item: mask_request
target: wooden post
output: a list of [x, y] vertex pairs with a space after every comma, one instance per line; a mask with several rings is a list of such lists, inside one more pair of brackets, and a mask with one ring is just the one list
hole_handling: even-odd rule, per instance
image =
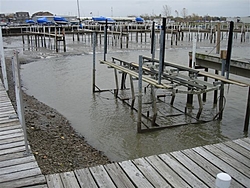
[[[204, 103], [206, 100], [207, 93], [205, 93], [207, 92], [203, 93], [203, 96], [202, 99]], [[207, 76], [204, 76], [204, 81], [207, 81], [208, 80]], [[205, 68], [205, 71], [208, 72], [208, 68]]]
[[139, 91], [138, 96], [138, 113], [137, 128], [137, 132], [140, 133], [141, 131], [141, 127], [142, 119], [141, 121], [142, 113], [142, 69], [143, 59], [141, 55], [139, 57], [139, 73], [138, 88]]
[[129, 34], [127, 34], [126, 37], [126, 48], [128, 48], [129, 36]]
[[28, 49], [29, 51], [30, 49], [30, 42], [29, 33], [27, 36]]
[[25, 154], [28, 155], [30, 154], [30, 151], [28, 147], [28, 143], [27, 136], [25, 120], [24, 113], [23, 97], [22, 92], [21, 86], [20, 71], [20, 67], [18, 57], [18, 53], [16, 50], [14, 53], [13, 63], [14, 71], [15, 78], [14, 76], [15, 82], [15, 88], [16, 98], [17, 110], [20, 123], [23, 129], [24, 138], [25, 148]]
[[151, 121], [153, 127], [154, 126], [157, 124], [155, 123], [157, 116], [157, 108], [156, 103], [155, 90], [153, 85], [151, 85], [151, 97], [153, 102], [152, 103], [152, 108], [153, 112], [152, 123]]
[[126, 85], [125, 84], [127, 73], [123, 72], [122, 71], [121, 85], [121, 90], [126, 89]]
[[[57, 34], [57, 29], [55, 32], [55, 44], [56, 52], [58, 52], [58, 47]], [[38, 39], [38, 41], [39, 41], [39, 40]]]
[[[213, 104], [216, 105], [217, 104], [218, 90], [215, 90], [214, 93], [214, 99], [213, 102], [214, 100]], [[218, 76], [219, 72], [218, 70], [217, 70], [215, 70], [215, 74], [217, 74]], [[218, 81], [216, 78], [215, 81]]]
[[25, 43], [25, 42], [24, 38], [23, 29], [21, 28], [22, 41], [24, 45]]
[[248, 89], [248, 96], [247, 105], [245, 119], [244, 128], [244, 132], [248, 132], [249, 125], [249, 121], [250, 109], [250, 87], [248, 87], [249, 91]]
[[91, 35], [93, 35], [93, 71], [92, 69], [93, 74], [92, 87], [92, 91], [94, 94], [95, 90], [95, 78], [96, 66], [95, 68], [96, 61], [95, 63], [96, 59], [96, 55], [95, 51], [96, 43], [96, 33], [95, 32]]
[[203, 106], [201, 98], [201, 94], [197, 94], [199, 106], [199, 110], [197, 114], [196, 118], [199, 119], [203, 109]]
[[218, 23], [217, 26], [217, 40], [216, 49], [216, 53], [219, 54], [220, 52], [220, 42], [221, 34], [220, 27], [220, 23]]
[[115, 88], [114, 94], [116, 98], [118, 97], [119, 87], [118, 78], [117, 69], [114, 69], [115, 78], [116, 90]]
[[80, 39], [79, 34], [79, 30], [77, 30], [77, 40], [79, 43]]
[[[223, 115], [224, 106], [223, 102], [224, 98], [224, 84], [222, 80], [221, 83], [220, 93], [219, 104], [219, 120], [221, 120]], [[221, 53], [222, 68], [221, 75], [223, 76], [225, 75], [225, 71], [224, 64], [225, 66], [226, 57], [227, 55], [225, 50], [222, 50]]]
[[123, 43], [122, 36], [122, 30], [120, 33], [120, 47], [122, 50], [122, 41]]
[[66, 52], [66, 43], [65, 34], [65, 30], [64, 28], [62, 32], [63, 36], [63, 40], [64, 52]]
[[[131, 91], [132, 96], [131, 109], [135, 108], [134, 107], [135, 99], [135, 94], [133, 80], [132, 75], [130, 75], [130, 79]], [[117, 85], [118, 87], [118, 84]]]
[[0, 26], [0, 59], [2, 72], [4, 85], [6, 91], [8, 91], [9, 90], [8, 85], [7, 75], [6, 66], [4, 53], [3, 44], [2, 32], [2, 28]]

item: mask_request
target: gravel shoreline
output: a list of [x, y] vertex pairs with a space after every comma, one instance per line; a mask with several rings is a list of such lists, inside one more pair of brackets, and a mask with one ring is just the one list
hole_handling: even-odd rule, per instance
[[[25, 112], [25, 118], [27, 129], [28, 140], [31, 147], [32, 152], [34, 155], [43, 174], [50, 174], [71, 171], [77, 169], [106, 164], [111, 162], [102, 152], [97, 150], [88, 144], [81, 135], [80, 135], [73, 129], [68, 120], [54, 109], [37, 100], [34, 96], [30, 96], [23, 92], [23, 97]], [[8, 93], [14, 107], [15, 109], [16, 107], [14, 85], [12, 77], [11, 64], [11, 59], [6, 59], [7, 74], [9, 85], [9, 89]], [[31, 61], [22, 59], [19, 63], [28, 63]], [[2, 77], [2, 71], [0, 71], [1, 79]]]

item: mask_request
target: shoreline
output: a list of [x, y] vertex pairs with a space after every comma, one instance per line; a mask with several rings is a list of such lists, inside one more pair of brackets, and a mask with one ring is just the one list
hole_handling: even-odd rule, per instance
[[[25, 113], [25, 121], [26, 123], [28, 140], [31, 147], [31, 151], [34, 155], [43, 174], [51, 174], [70, 171], [77, 169], [107, 164], [111, 162], [102, 152], [97, 150], [87, 143], [84, 138], [75, 131], [68, 120], [54, 109], [39, 101], [32, 96], [30, 96], [23, 92], [23, 98]], [[6, 65], [9, 88], [8, 95], [15, 109], [16, 109], [15, 92], [14, 84], [12, 80], [11, 59], [6, 58]], [[20, 59], [20, 64], [31, 63], [32, 61], [25, 59]], [[0, 71], [1, 79], [2, 77], [2, 71]]]

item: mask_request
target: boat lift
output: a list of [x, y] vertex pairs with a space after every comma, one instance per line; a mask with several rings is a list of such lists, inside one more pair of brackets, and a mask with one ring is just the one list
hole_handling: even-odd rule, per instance
[[[172, 107], [177, 93], [196, 95], [198, 100], [199, 108], [198, 112], [196, 115], [196, 119], [199, 120], [201, 114], [203, 109], [203, 104], [201, 94], [206, 93], [212, 91], [219, 90], [221, 86], [221, 81], [225, 84], [234, 84], [242, 86], [246, 86], [245, 84], [229, 79], [225, 79], [224, 77], [210, 73], [205, 72], [177, 64], [169, 62], [164, 62], [165, 67], [162, 74], [161, 79], [161, 83], [159, 84], [157, 79], [158, 75], [159, 60], [144, 56], [139, 56], [139, 63], [132, 62], [128, 62], [115, 57], [113, 57], [111, 62], [103, 60], [100, 60], [100, 63], [105, 64], [110, 68], [114, 68], [115, 80], [116, 83], [115, 96], [118, 97], [119, 88], [117, 72], [118, 71], [123, 75], [129, 75], [130, 77], [131, 91], [131, 108], [135, 109], [134, 104], [136, 98], [133, 83], [133, 79], [138, 79], [138, 91], [139, 89], [138, 98], [138, 119], [137, 132], [143, 132], [141, 125], [142, 91], [142, 82], [146, 82], [147, 84], [151, 85], [152, 93], [151, 91], [153, 101], [152, 103], [153, 115], [151, 120], [152, 124], [152, 128], [146, 127], [149, 129], [161, 129], [165, 128], [170, 127], [169, 125], [165, 127], [160, 126], [156, 126], [155, 120], [157, 116], [156, 97], [154, 96], [155, 92], [154, 89], [163, 89], [171, 92], [171, 101], [170, 103]], [[215, 79], [219, 80], [212, 83], [207, 82], [198, 78], [201, 76], [206, 76]], [[122, 86], [126, 83], [125, 82], [124, 76], [122, 76], [121, 85], [121, 89], [126, 89]], [[130, 98], [120, 98], [122, 101], [129, 100]]]
[[[199, 120], [203, 109], [202, 94], [222, 89], [224, 90], [224, 84], [233, 84], [245, 87], [249, 85], [231, 79], [227, 79], [223, 76], [199, 70], [167, 61], [164, 61], [164, 55], [165, 43], [161, 42], [160, 47], [160, 55], [159, 59], [155, 59], [154, 48], [154, 44], [151, 53], [153, 57], [149, 57], [140, 55], [138, 63], [125, 61], [113, 56], [111, 61], [106, 61], [107, 46], [104, 46], [104, 60], [100, 60], [100, 64], [105, 64], [110, 68], [114, 69], [116, 87], [114, 90], [114, 95], [131, 106], [131, 109], [138, 111], [137, 128], [137, 132], [156, 130], [184, 125], [187, 125], [188, 123], [177, 124], [173, 125], [160, 126], [156, 123], [157, 113], [156, 98], [155, 94], [157, 89], [162, 89], [171, 93], [171, 100], [170, 104], [173, 108], [174, 101], [177, 94], [180, 93], [193, 96], [193, 95], [197, 95], [199, 108], [195, 118], [196, 122], [191, 123], [198, 123], [205, 122]], [[151, 88], [152, 109], [153, 113], [152, 118], [149, 118], [149, 114], [146, 115], [142, 113], [142, 82], [147, 83]], [[119, 96], [119, 87], [117, 70], [122, 74], [121, 79], [121, 90], [125, 89], [126, 76], [130, 75], [131, 97], [127, 98], [123, 98]], [[94, 93], [96, 88], [100, 89], [95, 85], [95, 49], [93, 49], [93, 91]], [[142, 129], [142, 117], [143, 117], [151, 121], [151, 127], [145, 125], [147, 129]], [[136, 78], [138, 81], [138, 93], [136, 97], [133, 83]], [[200, 77], [205, 77], [215, 79], [213, 83], [201, 79]], [[135, 108], [135, 98], [138, 97], [138, 109]], [[161, 41], [166, 41], [164, 40], [164, 28], [161, 33]], [[222, 114], [224, 107], [220, 104], [219, 110]], [[128, 102], [130, 99], [132, 98], [131, 103]], [[152, 41], [150, 42], [153, 44], [156, 42]], [[151, 36], [155, 36], [153, 32]], [[185, 113], [186, 113], [186, 106]]]

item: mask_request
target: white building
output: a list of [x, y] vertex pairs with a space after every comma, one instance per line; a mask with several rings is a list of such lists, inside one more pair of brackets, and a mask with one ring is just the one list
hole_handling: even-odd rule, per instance
[[238, 23], [239, 22], [244, 23], [248, 23], [249, 25], [250, 21], [250, 16], [246, 16], [248, 17], [229, 17], [225, 20], [229, 22], [232, 21]]

